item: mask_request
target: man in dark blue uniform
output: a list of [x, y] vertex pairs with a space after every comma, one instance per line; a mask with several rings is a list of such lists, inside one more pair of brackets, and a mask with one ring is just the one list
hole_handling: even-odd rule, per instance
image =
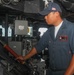
[[47, 47], [49, 52], [49, 74], [47, 75], [72, 75], [74, 72], [74, 24], [70, 22], [65, 19], [62, 19], [61, 16], [62, 11], [58, 4], [57, 4], [53, 2], [49, 2], [46, 8], [41, 12], [40, 13], [40, 14], [45, 16], [45, 19], [48, 25], [52, 25], [44, 34], [42, 37], [32, 50], [25, 56], [20, 56], [16, 58], [22, 60], [26, 60], [28, 59], [37, 53], [41, 52], [43, 49]]

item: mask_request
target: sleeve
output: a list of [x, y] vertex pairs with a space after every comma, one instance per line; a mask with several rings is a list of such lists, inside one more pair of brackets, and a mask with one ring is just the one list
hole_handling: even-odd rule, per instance
[[39, 53], [48, 46], [49, 34], [48, 35], [49, 31], [47, 30], [39, 41], [35, 46], [36, 49], [38, 53]]
[[70, 36], [70, 47], [73, 54], [74, 54], [74, 25], [71, 29]]

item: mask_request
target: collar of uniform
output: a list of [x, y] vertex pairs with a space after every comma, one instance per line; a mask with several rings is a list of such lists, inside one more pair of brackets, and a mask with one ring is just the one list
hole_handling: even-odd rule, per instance
[[64, 17], [63, 22], [61, 28], [63, 29], [67, 27], [67, 21]]
[[55, 26], [55, 28], [54, 35], [56, 39], [56, 36], [59, 30], [62, 25], [63, 21], [57, 26]]
[[57, 26], [55, 26], [55, 30], [57, 30], [58, 28], [58, 31], [61, 26], [62, 26], [63, 21]]

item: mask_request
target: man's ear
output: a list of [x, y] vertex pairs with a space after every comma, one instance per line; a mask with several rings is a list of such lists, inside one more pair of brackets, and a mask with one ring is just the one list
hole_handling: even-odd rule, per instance
[[56, 16], [59, 16], [61, 14], [58, 12], [59, 11], [55, 12]]

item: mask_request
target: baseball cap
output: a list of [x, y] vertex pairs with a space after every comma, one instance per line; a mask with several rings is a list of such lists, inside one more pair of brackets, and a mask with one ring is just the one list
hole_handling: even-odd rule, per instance
[[44, 15], [46, 15], [53, 11], [54, 12], [58, 11], [61, 12], [62, 12], [61, 8], [60, 7], [57, 3], [51, 2], [50, 1], [47, 5], [47, 7], [45, 7], [43, 11], [39, 12], [39, 14]]

